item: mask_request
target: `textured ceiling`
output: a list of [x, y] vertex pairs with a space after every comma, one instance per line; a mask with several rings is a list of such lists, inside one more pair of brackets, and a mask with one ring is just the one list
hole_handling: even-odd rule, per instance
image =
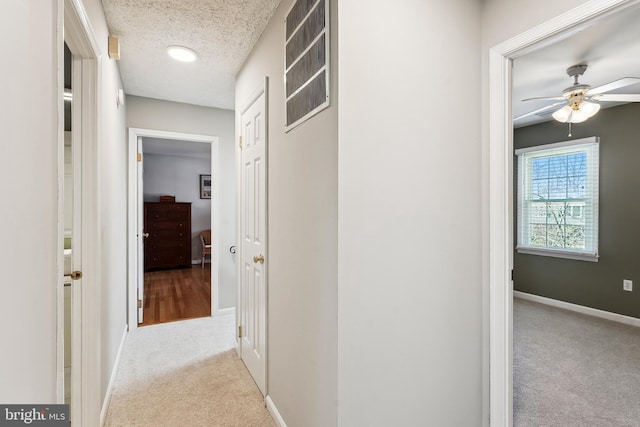
[[[111, 34], [119, 38], [121, 59], [119, 65], [126, 94], [234, 110], [235, 76], [266, 26], [281, 0], [102, 0]], [[199, 60], [192, 63], [181, 63], [170, 58], [165, 52], [168, 45], [183, 45], [195, 50], [199, 56]]]
[[[587, 64], [588, 68], [584, 75], [580, 77], [579, 82], [596, 87], [624, 77], [640, 77], [640, 7], [635, 6], [624, 11], [609, 15], [587, 25], [561, 35], [550, 43], [514, 60], [513, 67], [513, 88], [512, 97], [513, 118], [551, 104], [555, 101], [521, 101], [526, 98], [535, 97], [560, 96], [564, 88], [570, 87], [574, 83], [565, 72], [568, 67], [579, 64]], [[556, 108], [541, 114], [527, 117], [514, 123], [515, 127], [551, 120], [551, 114]], [[640, 93], [640, 83], [610, 93]], [[602, 102], [602, 108], [620, 104]]]

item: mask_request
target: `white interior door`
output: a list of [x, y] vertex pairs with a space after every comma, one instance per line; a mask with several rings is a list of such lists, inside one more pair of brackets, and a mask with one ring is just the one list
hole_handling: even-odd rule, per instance
[[240, 315], [241, 357], [263, 395], [265, 394], [266, 348], [266, 224], [266, 114], [265, 94], [263, 89], [261, 93], [255, 100], [241, 115], [241, 227], [241, 258]]
[[143, 174], [142, 137], [137, 137], [137, 153], [138, 158], [136, 171], [137, 173], [137, 249], [138, 266], [137, 271], [137, 293], [138, 315], [138, 324], [143, 323], [144, 286], [144, 239], [149, 235], [144, 233], [144, 214], [143, 191]]
[[81, 58], [72, 54], [72, 83], [73, 91], [71, 105], [72, 122], [70, 147], [71, 151], [71, 190], [69, 203], [71, 220], [71, 241], [70, 274], [71, 280], [66, 280], [70, 287], [70, 306], [65, 307], [65, 316], [69, 317], [70, 337], [64, 336], [70, 340], [70, 358], [67, 374], [70, 374], [69, 390], [65, 390], [65, 399], [68, 391], [70, 402], [70, 414], [71, 420], [81, 420], [83, 408], [81, 402], [83, 387], [82, 377], [83, 373], [82, 331], [83, 305], [83, 289], [82, 282], [83, 262], [82, 258], [83, 250], [83, 241], [82, 231], [84, 214], [83, 197], [83, 132], [82, 111], [83, 103], [82, 84], [83, 64]]
[[[81, 372], [82, 360], [82, 347], [81, 343], [82, 335], [81, 323], [82, 315], [82, 275], [77, 273], [82, 271], [82, 220], [83, 216], [82, 203], [82, 147], [81, 130], [78, 123], [74, 122], [72, 129], [72, 163], [73, 173], [72, 216], [71, 265], [72, 269], [70, 318], [71, 328], [71, 366], [70, 370], [71, 376], [71, 420], [77, 420], [81, 419], [80, 391], [82, 390]], [[74, 89], [74, 100], [72, 104], [74, 111], [73, 118], [78, 117], [81, 113], [77, 112], [82, 108], [79, 101], [79, 89]], [[76, 78], [74, 74], [74, 88], [80, 88]], [[74, 67], [74, 71], [78, 71], [79, 67]]]

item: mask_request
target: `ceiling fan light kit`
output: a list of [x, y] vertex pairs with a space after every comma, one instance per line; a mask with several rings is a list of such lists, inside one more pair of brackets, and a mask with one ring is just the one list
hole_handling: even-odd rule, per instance
[[553, 118], [558, 121], [564, 123], [581, 123], [593, 116], [600, 110], [600, 104], [587, 101], [581, 101], [567, 105], [552, 114]]

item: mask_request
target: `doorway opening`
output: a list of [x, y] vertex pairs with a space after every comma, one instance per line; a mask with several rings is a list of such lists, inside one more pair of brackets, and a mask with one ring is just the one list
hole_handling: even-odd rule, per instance
[[73, 281], [71, 277], [72, 271], [72, 250], [74, 193], [72, 131], [72, 101], [73, 97], [72, 82], [72, 53], [64, 42], [64, 155], [64, 171], [63, 194], [64, 207], [63, 222], [64, 229], [63, 254], [64, 259], [63, 300], [63, 330], [64, 352], [63, 356], [64, 364], [63, 368], [64, 372], [63, 386], [64, 390], [64, 404], [71, 404], [71, 347], [72, 335], [71, 331], [72, 323], [73, 302], [72, 293]]
[[490, 344], [490, 417], [492, 424], [508, 426], [513, 424], [513, 283], [512, 279], [514, 238], [513, 216], [514, 210], [513, 175], [513, 128], [511, 108], [512, 92], [512, 61], [525, 55], [585, 29], [601, 18], [620, 11], [638, 3], [637, 1], [612, 0], [599, 2], [589, 2], [492, 48], [490, 52], [490, 86], [489, 161], [491, 168], [489, 179], [490, 194], [489, 207], [489, 246], [491, 250], [489, 262]]
[[[514, 242], [517, 249], [514, 253], [513, 350], [513, 390], [514, 424], [549, 424], [551, 416], [559, 424], [581, 423], [596, 419], [615, 419], [621, 425], [638, 418], [637, 406], [619, 397], [635, 393], [615, 378], [629, 376], [619, 370], [636, 365], [632, 357], [623, 362], [618, 358], [625, 353], [617, 348], [616, 341], [636, 342], [633, 332], [625, 329], [624, 340], [614, 326], [599, 335], [607, 323], [596, 318], [639, 323], [639, 311], [629, 307], [635, 296], [622, 288], [623, 277], [634, 277], [640, 273], [623, 253], [636, 253], [634, 231], [638, 211], [632, 203], [622, 207], [616, 189], [631, 185], [640, 179], [627, 165], [627, 159], [638, 158], [635, 138], [638, 104], [612, 102], [616, 99], [640, 101], [640, 66], [636, 59], [640, 54], [639, 7], [629, 7], [622, 13], [615, 13], [590, 21], [588, 25], [512, 60], [514, 133], [513, 142], [518, 161], [514, 168], [514, 216], [519, 236]], [[586, 106], [597, 106], [596, 114], [584, 121], [578, 115], [572, 127], [558, 120], [568, 99], [559, 96], [565, 88], [582, 86], [589, 97]], [[610, 399], [617, 401], [615, 413], [608, 405], [597, 405]], [[617, 382], [617, 393], [610, 390], [611, 382]]]
[[211, 240], [212, 232], [211, 213], [212, 195], [211, 168], [212, 160], [210, 143], [143, 137], [141, 146], [143, 174], [141, 182], [143, 201], [144, 291], [142, 326], [200, 317], [211, 316]]
[[[224, 308], [220, 306], [219, 262], [221, 249], [215, 237], [219, 228], [219, 198], [216, 186], [219, 161], [218, 137], [213, 136], [129, 128], [129, 173], [128, 246], [129, 250], [128, 311], [129, 331], [139, 326], [166, 321], [174, 315], [185, 318], [223, 314], [236, 308]], [[206, 256], [203, 263], [200, 233], [209, 229], [212, 236], [210, 247], [211, 254]], [[192, 294], [190, 300], [195, 313], [184, 305], [190, 301], [179, 301], [180, 284], [190, 283]], [[148, 216], [163, 221], [149, 225], [148, 231], [145, 222], [145, 210]], [[150, 295], [145, 295], [145, 277], [149, 286]], [[173, 295], [162, 301], [162, 293]], [[162, 239], [169, 239], [171, 243], [162, 243]], [[145, 314], [149, 314], [152, 318], [146, 321]], [[147, 167], [146, 160], [153, 162]], [[208, 297], [208, 304], [202, 300]]]

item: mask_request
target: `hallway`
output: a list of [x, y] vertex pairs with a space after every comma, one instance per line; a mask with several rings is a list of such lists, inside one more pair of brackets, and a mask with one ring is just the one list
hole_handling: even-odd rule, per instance
[[111, 427], [182, 426], [275, 426], [264, 404], [261, 394], [234, 349], [234, 315], [227, 315], [218, 317], [206, 317], [139, 328], [127, 336], [113, 390], [112, 399], [107, 413], [105, 426]]

